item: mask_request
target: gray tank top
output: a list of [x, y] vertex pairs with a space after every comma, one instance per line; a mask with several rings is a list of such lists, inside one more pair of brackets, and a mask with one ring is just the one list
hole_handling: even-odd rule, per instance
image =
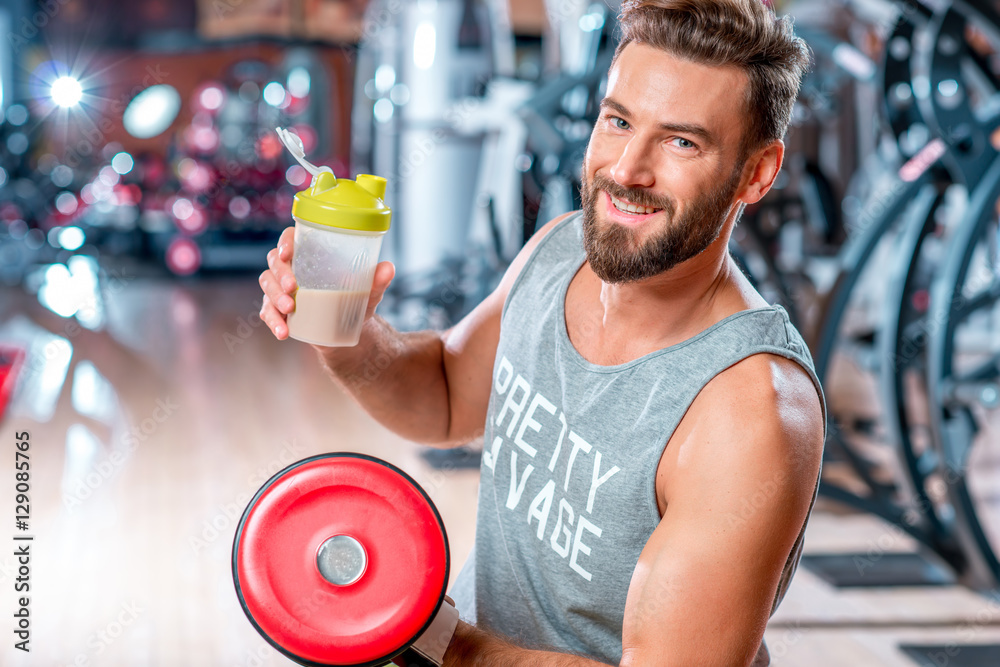
[[[805, 368], [823, 398], [806, 345], [779, 306], [740, 311], [683, 342], [620, 365], [601, 366], [586, 362], [567, 338], [563, 302], [571, 280], [585, 261], [580, 214], [573, 214], [554, 228], [539, 244], [512, 287], [504, 307], [484, 439], [475, 546], [451, 593], [465, 619], [529, 646], [582, 653], [617, 665], [621, 660], [624, 607], [630, 580], [642, 549], [660, 520], [654, 485], [655, 472], [666, 443], [695, 397], [714, 376], [748, 356], [765, 352], [789, 358]], [[772, 606], [772, 615], [788, 587], [801, 552], [804, 523], [783, 570]], [[763, 647], [757, 664], [767, 664]]]

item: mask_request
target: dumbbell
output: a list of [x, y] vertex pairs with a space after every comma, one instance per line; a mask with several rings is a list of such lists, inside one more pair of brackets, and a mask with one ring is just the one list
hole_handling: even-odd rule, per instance
[[440, 665], [458, 621], [458, 611], [445, 597], [450, 565], [448, 540], [442, 518], [426, 493], [408, 474], [387, 462], [364, 454], [337, 452], [304, 459], [278, 472], [259, 489], [244, 511], [237, 528], [232, 551], [232, 568], [237, 597], [252, 626], [277, 650], [300, 665], [377, 666], [401, 657], [407, 666]]

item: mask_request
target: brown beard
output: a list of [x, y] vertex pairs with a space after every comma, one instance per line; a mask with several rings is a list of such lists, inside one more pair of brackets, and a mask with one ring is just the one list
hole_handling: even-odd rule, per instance
[[[702, 252], [718, 238], [731, 208], [744, 165], [741, 160], [735, 167], [727, 180], [718, 187], [699, 196], [680, 217], [675, 217], [676, 203], [668, 196], [655, 194], [645, 189], [625, 188], [603, 174], [596, 173], [590, 183], [584, 176], [581, 190], [584, 244], [588, 261], [594, 273], [606, 283], [626, 283], [640, 281], [664, 272]], [[609, 221], [602, 230], [597, 221], [598, 199], [604, 191], [615, 197], [642, 206], [660, 209], [667, 219], [661, 231], [641, 242], [637, 231]]]

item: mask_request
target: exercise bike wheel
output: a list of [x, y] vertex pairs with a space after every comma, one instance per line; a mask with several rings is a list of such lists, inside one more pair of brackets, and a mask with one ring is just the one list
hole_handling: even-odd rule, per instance
[[1000, 157], [994, 161], [971, 199], [968, 215], [955, 232], [941, 274], [932, 293], [929, 321], [927, 381], [931, 396], [932, 435], [944, 469], [947, 490], [956, 509], [956, 520], [962, 525], [957, 535], [972, 560], [964, 577], [973, 587], [990, 588], [1000, 585], [1000, 440], [989, 436], [989, 422], [1000, 418], [1000, 281], [1000, 235], [997, 230], [996, 206], [1000, 192]]

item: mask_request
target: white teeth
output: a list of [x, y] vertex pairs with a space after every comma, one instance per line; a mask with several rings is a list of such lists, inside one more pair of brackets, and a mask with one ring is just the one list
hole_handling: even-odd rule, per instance
[[621, 211], [636, 214], [648, 214], [656, 212], [661, 209], [638, 206], [632, 203], [628, 203], [613, 196], [611, 196], [612, 201], [616, 208]]

